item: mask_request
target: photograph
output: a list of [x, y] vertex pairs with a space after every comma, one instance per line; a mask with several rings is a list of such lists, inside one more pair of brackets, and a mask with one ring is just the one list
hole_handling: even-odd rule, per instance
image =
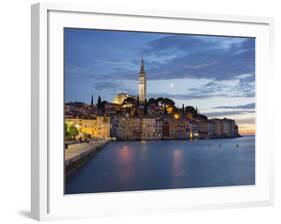
[[168, 33], [122, 30], [93, 29], [64, 27], [63, 34], [64, 56], [64, 144], [61, 149], [64, 153], [64, 194], [100, 193], [134, 191], [183, 189], [187, 188], [226, 187], [256, 185], [255, 135], [256, 131], [255, 118], [256, 113], [255, 108], [255, 68], [256, 38], [248, 36], [226, 36], [185, 33]]

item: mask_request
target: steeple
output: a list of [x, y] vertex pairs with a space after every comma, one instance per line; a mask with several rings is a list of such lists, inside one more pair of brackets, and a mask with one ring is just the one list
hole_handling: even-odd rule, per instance
[[144, 61], [142, 58], [141, 63], [141, 65], [139, 75], [139, 102], [143, 104], [145, 102], [146, 98], [146, 81], [144, 65]]
[[141, 60], [141, 66], [139, 74], [141, 74], [145, 75], [144, 62], [143, 57]]

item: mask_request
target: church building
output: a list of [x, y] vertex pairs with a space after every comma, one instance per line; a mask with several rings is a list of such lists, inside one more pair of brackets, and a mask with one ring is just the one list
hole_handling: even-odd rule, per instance
[[[144, 62], [142, 58], [141, 63], [141, 65], [139, 73], [139, 80], [138, 84], [139, 92], [138, 96], [139, 100], [139, 102], [142, 106], [145, 102], [146, 98], [146, 93], [147, 89], [146, 84], [146, 76], [144, 66]], [[126, 93], [118, 93], [114, 98], [112, 102], [112, 103], [120, 105], [123, 104], [123, 103], [126, 99], [130, 97], [131, 98], [137, 99], [137, 97], [132, 95], [130, 95]]]

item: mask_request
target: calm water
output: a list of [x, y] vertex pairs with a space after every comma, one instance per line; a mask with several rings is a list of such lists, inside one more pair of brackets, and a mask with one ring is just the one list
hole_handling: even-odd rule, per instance
[[246, 136], [245, 137], [233, 139], [222, 139], [187, 141], [176, 140], [168, 141], [148, 141], [144, 143], [138, 142], [116, 142], [110, 143], [103, 149], [94, 155], [89, 162], [80, 169], [66, 181], [65, 193], [85, 193], [126, 191], [181, 188], [221, 186], [242, 185], [251, 185], [255, 184], [255, 136]]

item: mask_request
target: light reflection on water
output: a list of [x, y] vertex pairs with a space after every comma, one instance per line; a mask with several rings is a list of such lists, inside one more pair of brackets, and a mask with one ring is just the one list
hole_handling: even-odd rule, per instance
[[[135, 175], [134, 162], [134, 156], [133, 151], [131, 146], [125, 145], [118, 149], [116, 151], [116, 163], [120, 164], [119, 165], [119, 170], [118, 168], [119, 174], [119, 176], [122, 176], [126, 178], [132, 177]], [[131, 167], [129, 170], [128, 167]]]
[[231, 139], [219, 139], [196, 141], [156, 141], [136, 142], [114, 142], [109, 144], [92, 158], [90, 161], [79, 170], [67, 181], [65, 189], [66, 193], [82, 193], [143, 190], [200, 187], [222, 186], [243, 185], [251, 185], [255, 184], [255, 136], [248, 136], [246, 137]]
[[184, 166], [183, 161], [184, 163], [183, 159], [184, 159], [183, 155], [183, 151], [179, 149], [175, 149], [173, 152], [172, 169], [172, 175], [173, 177], [182, 176], [184, 175]]

